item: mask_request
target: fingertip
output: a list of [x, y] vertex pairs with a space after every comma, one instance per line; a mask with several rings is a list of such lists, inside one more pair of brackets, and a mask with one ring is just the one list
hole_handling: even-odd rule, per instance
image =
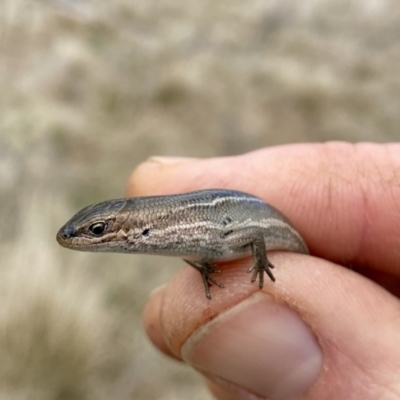
[[162, 306], [165, 293], [166, 284], [157, 288], [151, 293], [148, 301], [145, 307], [143, 315], [143, 323], [145, 331], [148, 337], [155, 347], [168, 356], [180, 360], [171, 350], [166, 341], [163, 335], [163, 331], [161, 326], [161, 322], [160, 318], [162, 310]]
[[196, 161], [196, 158], [172, 157], [164, 157], [154, 156], [147, 159], [136, 167], [132, 172], [129, 178], [126, 190], [126, 194], [128, 197], [152, 195], [165, 193], [168, 186], [168, 181], [167, 177], [169, 173], [177, 167], [190, 162]]

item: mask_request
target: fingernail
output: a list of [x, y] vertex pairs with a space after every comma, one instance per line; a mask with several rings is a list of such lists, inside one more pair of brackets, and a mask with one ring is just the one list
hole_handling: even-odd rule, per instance
[[[182, 348], [182, 355], [185, 361], [208, 374], [212, 374], [218, 378], [233, 383], [230, 389], [236, 385], [249, 391], [249, 399], [251, 393], [273, 400], [287, 400], [299, 397], [307, 391], [317, 379], [322, 368], [323, 358], [321, 350], [312, 331], [296, 313], [285, 305], [277, 303], [269, 295], [262, 293], [257, 293], [237, 306], [222, 314], [198, 330], [187, 340]], [[241, 390], [241, 398], [245, 398]]]
[[179, 157], [173, 157], [155, 156], [151, 156], [146, 162], [164, 165], [175, 165], [184, 163], [197, 160], [195, 159], [197, 158]]
[[167, 285], [168, 284], [163, 284], [159, 286], [150, 291], [149, 296], [149, 297], [153, 297], [152, 296], [157, 294], [163, 290], [164, 290]]

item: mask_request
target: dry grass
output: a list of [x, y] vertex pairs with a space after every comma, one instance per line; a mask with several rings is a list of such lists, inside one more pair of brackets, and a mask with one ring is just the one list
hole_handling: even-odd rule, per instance
[[129, 171], [148, 156], [156, 154], [206, 157], [235, 154], [272, 144], [333, 139], [386, 141], [399, 139], [400, 110], [400, 12], [396, 1], [317, 0], [304, 3], [295, 0], [214, 2], [205, 0], [167, 1], [116, 0], [111, 2], [75, 0], [3, 0], [0, 4], [0, 252], [2, 256], [0, 287], [0, 398], [5, 400], [172, 399], [210, 399], [198, 375], [156, 353], [145, 339], [141, 324], [141, 311], [150, 290], [169, 279], [180, 266], [179, 262], [136, 256], [78, 254], [59, 248], [53, 238], [58, 227], [78, 208], [92, 202], [122, 195]]

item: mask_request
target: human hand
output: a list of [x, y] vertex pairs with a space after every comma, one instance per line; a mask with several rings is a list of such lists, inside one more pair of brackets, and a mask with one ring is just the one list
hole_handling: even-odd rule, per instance
[[250, 259], [225, 263], [218, 278], [225, 286], [224, 290], [212, 286], [212, 301], [205, 299], [203, 284], [197, 271], [187, 266], [167, 285], [152, 294], [144, 313], [144, 322], [147, 333], [154, 344], [167, 355], [184, 360], [205, 375], [208, 386], [217, 398], [225, 400], [264, 398], [275, 400], [297, 399], [314, 400], [400, 399], [400, 283], [400, 144], [387, 145], [328, 143], [267, 148], [240, 156], [202, 160], [192, 159], [153, 159], [139, 166], [132, 174], [127, 190], [128, 196], [136, 196], [178, 193], [207, 188], [227, 188], [246, 191], [262, 198], [283, 212], [293, 223], [305, 239], [314, 257], [282, 252], [269, 253], [269, 258], [275, 267], [276, 283], [266, 282], [261, 292], [246, 273]]

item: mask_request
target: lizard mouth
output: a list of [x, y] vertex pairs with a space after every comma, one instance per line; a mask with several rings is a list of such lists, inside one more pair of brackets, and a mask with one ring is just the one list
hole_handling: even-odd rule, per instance
[[89, 250], [98, 247], [98, 243], [95, 243], [87, 238], [82, 237], [78, 236], [74, 228], [68, 225], [63, 226], [57, 233], [56, 238], [57, 241], [62, 247], [71, 249], [82, 250]]

